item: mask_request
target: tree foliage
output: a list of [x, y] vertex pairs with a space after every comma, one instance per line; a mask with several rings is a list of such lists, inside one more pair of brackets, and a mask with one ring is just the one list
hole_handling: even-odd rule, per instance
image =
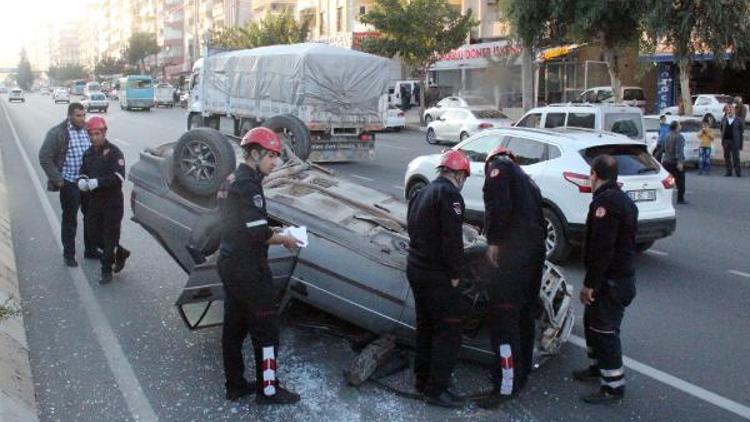
[[389, 57], [399, 56], [407, 65], [420, 70], [424, 70], [435, 61], [438, 55], [447, 53], [465, 43], [470, 29], [478, 24], [470, 9], [463, 15], [444, 0], [376, 0], [374, 6], [359, 19], [363, 23], [372, 25], [381, 35], [363, 41], [363, 50], [371, 53]]
[[501, 10], [511, 26], [514, 37], [526, 48], [535, 50], [552, 43], [561, 41], [565, 36], [567, 30], [573, 19], [571, 12], [572, 8], [571, 1], [567, 0], [527, 0], [523, 1], [513, 0], [503, 0], [500, 4]]
[[118, 59], [108, 56], [106, 56], [100, 60], [95, 64], [94, 71], [95, 75], [106, 75], [123, 74], [125, 70], [125, 61], [122, 59]]
[[19, 87], [25, 90], [29, 90], [32, 86], [34, 79], [34, 75], [32, 72], [31, 65], [29, 61], [25, 50], [23, 48], [20, 53], [20, 60], [17, 67], [17, 71], [15, 75], [16, 81]]
[[156, 35], [152, 33], [138, 32], [133, 34], [132, 34], [128, 41], [128, 44], [124, 51], [124, 56], [127, 62], [133, 66], [137, 66], [140, 72], [145, 72], [145, 58], [158, 53], [160, 49], [156, 39]]
[[62, 84], [63, 82], [75, 79], [82, 79], [88, 77], [88, 71], [83, 65], [79, 64], [64, 64], [66, 65], [52, 66], [51, 65], [48, 71], [48, 76], [59, 84]]
[[210, 33], [209, 43], [211, 47], [217, 47], [227, 49], [245, 49], [271, 45], [300, 43], [306, 41], [313, 21], [309, 17], [300, 22], [295, 19], [291, 10], [287, 10], [278, 15], [270, 14], [259, 22], [251, 21], [240, 27], [228, 27]]

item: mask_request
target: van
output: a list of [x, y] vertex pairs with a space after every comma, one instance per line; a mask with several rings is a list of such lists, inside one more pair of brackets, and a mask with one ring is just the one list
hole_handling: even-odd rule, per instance
[[543, 128], [550, 129], [560, 127], [572, 127], [608, 131], [624, 135], [633, 140], [639, 141], [645, 144], [646, 138], [644, 129], [643, 114], [640, 108], [619, 104], [586, 104], [571, 103], [567, 104], [553, 104], [548, 106], [535, 108], [529, 111], [516, 123], [515, 127]]
[[[604, 86], [600, 87], [593, 87], [581, 93], [580, 98], [581, 102], [590, 103], [613, 103], [614, 99], [613, 92], [611, 86]], [[645, 95], [642, 88], [633, 86], [621, 86], [622, 98], [622, 103], [628, 105], [638, 107], [644, 110], [646, 105]]]
[[154, 87], [152, 77], [148, 75], [130, 75], [119, 80], [120, 88], [118, 95], [120, 108], [128, 111], [134, 108], [139, 108], [148, 111], [154, 106]]
[[410, 104], [413, 105], [417, 105], [419, 100], [414, 95], [415, 91], [415, 87], [421, 83], [416, 80], [405, 80], [401, 81], [397, 81], [392, 88], [389, 88], [389, 105], [395, 107], [401, 107], [401, 86], [406, 85], [408, 91], [412, 93]]

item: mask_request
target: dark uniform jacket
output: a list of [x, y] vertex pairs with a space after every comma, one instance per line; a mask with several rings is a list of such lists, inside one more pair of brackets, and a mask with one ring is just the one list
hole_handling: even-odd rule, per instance
[[96, 149], [93, 145], [84, 153], [83, 162], [79, 173], [82, 176], [86, 176], [90, 179], [98, 179], [98, 187], [91, 192], [91, 199], [111, 199], [119, 202], [121, 206], [123, 200], [122, 189], [122, 185], [125, 179], [125, 162], [124, 157], [120, 149], [106, 140], [101, 149]]
[[635, 274], [633, 262], [636, 251], [636, 245], [635, 238], [637, 230], [638, 209], [628, 195], [622, 191], [616, 182], [608, 182], [594, 192], [587, 217], [584, 253], [584, 262], [586, 270], [584, 285], [597, 291], [608, 288], [609, 282], [625, 279], [632, 279]]
[[57, 186], [63, 182], [63, 178], [61, 173], [66, 157], [70, 136], [67, 128], [68, 120], [66, 119], [61, 123], [51, 128], [47, 133], [44, 141], [38, 155], [40, 165], [44, 171], [48, 178], [48, 190], [53, 191], [60, 190]]
[[[225, 195], [222, 206], [223, 219], [223, 226], [220, 249], [220, 255], [224, 258], [231, 258], [237, 265], [242, 267], [247, 277], [247, 282], [271, 282], [271, 273], [267, 263], [268, 246], [267, 241], [273, 234], [268, 222], [265, 199], [262, 187], [262, 177], [257, 171], [242, 163], [227, 179], [219, 196]], [[240, 286], [227, 286], [233, 293], [238, 294], [252, 288], [244, 284]], [[222, 280], [226, 282], [240, 282], [237, 280]]]
[[451, 181], [443, 177], [438, 177], [411, 199], [408, 209], [408, 231], [410, 238], [410, 245], [408, 263], [416, 268], [443, 272], [451, 279], [460, 278], [464, 257], [463, 246], [463, 217], [465, 209], [464, 202], [459, 190]]
[[[527, 174], [516, 164], [506, 157], [500, 156], [488, 163], [485, 167], [485, 180], [483, 188], [483, 196], [485, 207], [485, 230], [488, 244], [513, 246], [533, 242], [533, 246], [544, 248], [544, 242], [546, 231], [542, 208], [542, 197], [539, 189]], [[513, 250], [508, 250], [504, 253], [509, 253]]]
[[744, 141], [743, 137], [744, 125], [744, 120], [735, 115], [733, 125], [729, 125], [727, 117], [723, 118], [720, 124], [721, 137], [722, 141], [722, 145], [728, 144], [733, 147], [742, 150]]

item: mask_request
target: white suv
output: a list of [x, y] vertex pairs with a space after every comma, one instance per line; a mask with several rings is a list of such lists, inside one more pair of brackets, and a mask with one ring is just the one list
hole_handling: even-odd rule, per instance
[[[589, 177], [591, 161], [598, 155], [610, 154], [618, 161], [621, 187], [635, 200], [639, 210], [639, 222], [637, 241], [638, 251], [645, 251], [658, 239], [671, 235], [676, 229], [676, 219], [673, 205], [674, 179], [648, 152], [644, 144], [613, 133], [575, 128], [541, 129], [513, 128], [484, 130], [452, 148], [465, 152], [471, 163], [471, 174], [462, 191], [466, 206], [466, 219], [471, 223], [483, 225], [484, 207], [482, 192], [486, 154], [499, 145], [506, 146], [514, 153], [519, 163], [541, 189], [545, 206], [544, 213], [547, 223], [547, 255], [549, 260], [556, 263], [563, 262], [573, 246], [581, 245], [584, 238], [586, 217], [592, 197]], [[410, 198], [436, 176], [436, 169], [440, 154], [417, 157], [409, 163], [405, 176], [405, 197]]]

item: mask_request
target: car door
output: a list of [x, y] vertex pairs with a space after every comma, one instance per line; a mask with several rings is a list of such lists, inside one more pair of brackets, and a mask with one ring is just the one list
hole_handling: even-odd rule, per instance
[[447, 127], [447, 119], [451, 117], [453, 110], [446, 110], [441, 116], [435, 119], [431, 124], [431, 128], [434, 130], [436, 139], [439, 140], [446, 140], [451, 139], [447, 136], [449, 135]]
[[484, 206], [482, 190], [485, 176], [484, 169], [487, 154], [496, 147], [502, 144], [507, 135], [495, 132], [488, 132], [459, 145], [458, 149], [465, 153], [470, 162], [470, 167], [471, 173], [462, 190], [467, 212], [467, 219], [480, 223], [484, 212]]
[[452, 115], [452, 119], [449, 121], [450, 131], [450, 137], [448, 140], [458, 143], [460, 140], [460, 136], [462, 132], [463, 126], [465, 122], [469, 117], [470, 112], [466, 110], [460, 109], [455, 109]]
[[712, 102], [712, 99], [708, 97], [702, 96], [703, 97], [698, 97], [693, 108], [693, 115], [702, 117], [708, 110]]
[[452, 109], [447, 111], [441, 116], [440, 121], [441, 130], [440, 134], [438, 138], [445, 141], [455, 142], [457, 136], [455, 126], [455, 122], [458, 117], [459, 110]]

